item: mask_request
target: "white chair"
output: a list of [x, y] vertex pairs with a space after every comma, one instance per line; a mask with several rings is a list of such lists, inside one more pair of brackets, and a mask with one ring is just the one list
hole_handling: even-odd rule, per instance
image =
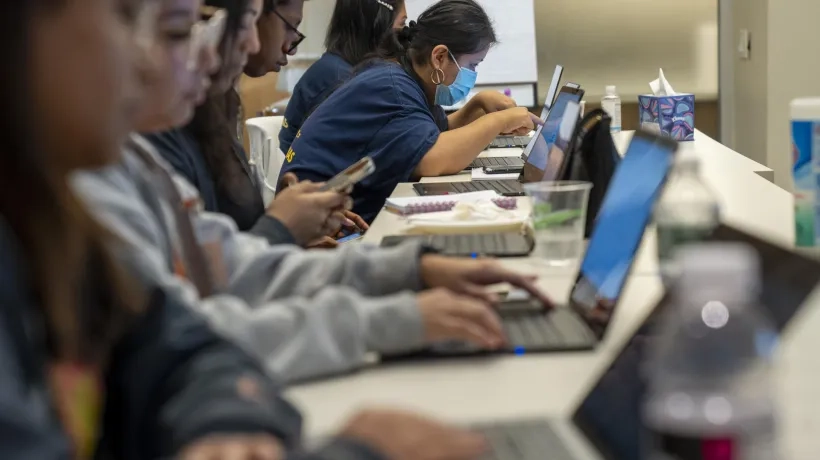
[[276, 183], [284, 161], [284, 155], [279, 149], [278, 135], [283, 123], [284, 117], [280, 116], [250, 118], [246, 122], [246, 127], [248, 131], [250, 152], [249, 161], [257, 170], [266, 190], [262, 190], [266, 205], [271, 200], [276, 190]]

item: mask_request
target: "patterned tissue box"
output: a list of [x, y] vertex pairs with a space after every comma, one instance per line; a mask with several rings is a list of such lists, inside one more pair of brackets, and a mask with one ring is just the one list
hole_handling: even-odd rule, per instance
[[653, 131], [660, 129], [661, 133], [678, 141], [693, 141], [695, 128], [695, 94], [681, 94], [673, 96], [639, 95], [639, 118], [641, 127]]

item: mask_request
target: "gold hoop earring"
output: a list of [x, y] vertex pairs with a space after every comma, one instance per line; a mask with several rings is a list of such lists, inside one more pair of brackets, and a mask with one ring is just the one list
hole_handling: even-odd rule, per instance
[[431, 80], [435, 85], [439, 85], [442, 84], [445, 77], [445, 75], [442, 69], [438, 68], [435, 68], [431, 73]]

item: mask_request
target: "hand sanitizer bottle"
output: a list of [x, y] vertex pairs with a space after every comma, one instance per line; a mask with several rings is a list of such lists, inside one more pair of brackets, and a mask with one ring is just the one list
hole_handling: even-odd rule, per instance
[[615, 85], [606, 86], [606, 94], [602, 99], [602, 109], [612, 118], [611, 125], [611, 132], [616, 133], [622, 131], [621, 104], [621, 100], [617, 93], [617, 89]]

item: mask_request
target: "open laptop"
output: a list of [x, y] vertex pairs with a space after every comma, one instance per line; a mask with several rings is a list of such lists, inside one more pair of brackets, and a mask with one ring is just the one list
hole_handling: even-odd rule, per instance
[[555, 123], [556, 137], [561, 138], [558, 143], [554, 137], [551, 142], [546, 138], [551, 136], [547, 131], [548, 124], [538, 127], [536, 133], [525, 150], [527, 160], [520, 174], [518, 179], [470, 181], [443, 183], [417, 183], [412, 186], [419, 195], [426, 196], [492, 190], [504, 196], [524, 196], [523, 183], [537, 182], [544, 180], [553, 180], [557, 177], [561, 177], [561, 173], [573, 145], [572, 135], [578, 122], [580, 107], [576, 102], [568, 102], [562, 113], [562, 120]]
[[[559, 64], [555, 68], [553, 77], [547, 93], [541, 115], [541, 119], [545, 120], [551, 108], [559, 87], [564, 68]], [[497, 136], [488, 147], [493, 148], [524, 148], [529, 142], [532, 136], [512, 136], [505, 135], [501, 136]], [[474, 166], [478, 168], [483, 166]]]
[[[666, 297], [660, 300], [578, 405], [570, 420], [544, 419], [517, 420], [477, 425], [473, 427], [487, 436], [492, 450], [481, 460], [610, 460], [639, 459], [644, 457], [641, 414], [647, 386], [642, 368], [647, 352], [646, 345], [659, 319], [671, 305]], [[762, 280], [760, 302], [768, 312], [778, 330], [783, 333], [802, 305], [812, 293], [820, 281], [820, 262], [796, 253], [726, 225], [722, 225], [712, 235], [711, 240], [747, 243], [760, 254]]]
[[670, 139], [644, 132], [636, 132], [620, 165], [616, 171], [599, 213], [576, 281], [570, 295], [569, 305], [547, 309], [530, 301], [506, 303], [498, 310], [506, 334], [508, 345], [501, 350], [485, 351], [460, 343], [448, 343], [426, 349], [422, 355], [433, 357], [471, 355], [489, 353], [516, 353], [592, 350], [603, 338], [626, 282], [645, 230], [674, 161], [677, 143]]
[[[559, 92], [554, 103], [543, 118], [545, 124], [543, 130], [540, 131], [542, 136], [548, 140], [548, 146], [557, 138], [558, 132], [563, 119], [564, 114], [569, 103], [574, 103], [578, 104], [580, 114], [580, 103], [585, 91], [576, 85], [566, 84]], [[477, 158], [467, 167], [470, 169], [477, 167], [485, 168], [502, 166], [508, 168], [524, 167], [523, 166], [529, 153], [525, 148], [524, 152], [520, 156], [486, 157]], [[530, 142], [538, 136], [535, 135], [531, 138], [527, 138]], [[513, 169], [511, 172], [518, 172]], [[540, 130], [536, 130], [537, 135]]]

